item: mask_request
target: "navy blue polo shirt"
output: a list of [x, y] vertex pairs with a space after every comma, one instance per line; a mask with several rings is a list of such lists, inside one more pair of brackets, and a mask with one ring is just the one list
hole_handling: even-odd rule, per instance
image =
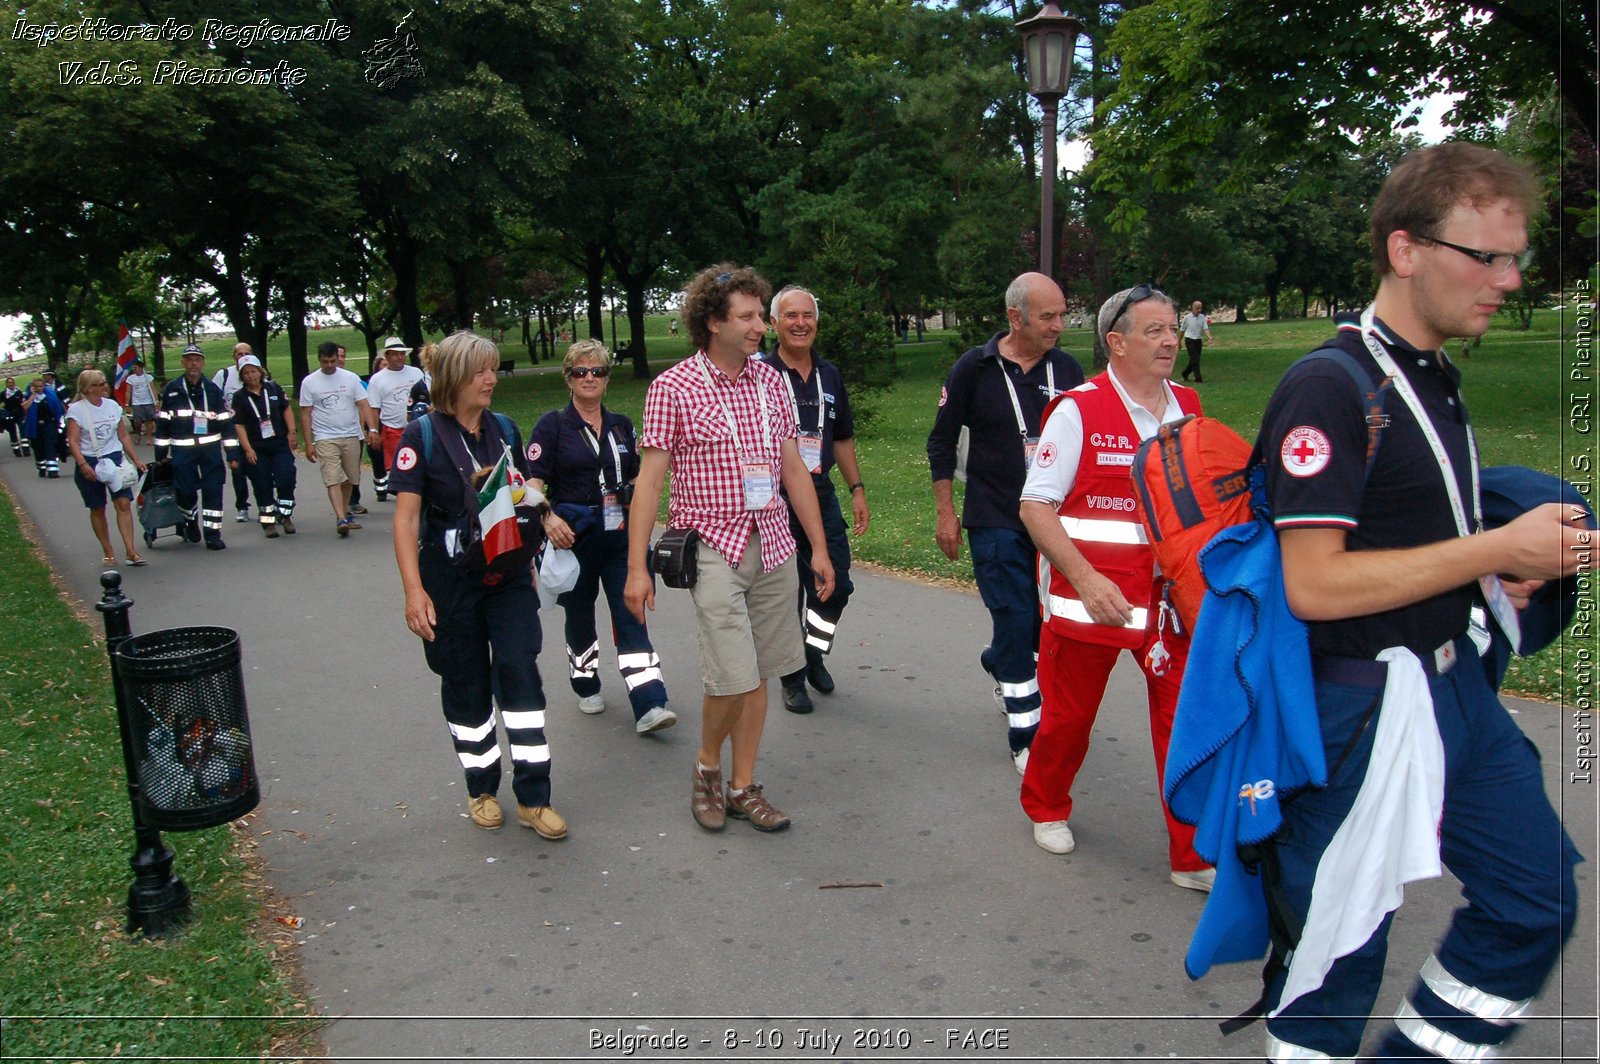
[[264, 413], [272, 426], [275, 438], [286, 441], [288, 429], [286, 418], [290, 402], [281, 387], [271, 380], [264, 380], [261, 395], [255, 395], [242, 385], [235, 394], [233, 401], [234, 424], [245, 428], [252, 447], [260, 447], [263, 443], [261, 428]]
[[601, 479], [603, 475], [606, 492], [613, 492], [636, 478], [639, 468], [638, 450], [632, 422], [626, 416], [602, 407], [602, 436], [597, 438], [570, 400], [564, 409], [547, 412], [531, 431], [527, 453], [529, 475], [544, 482], [546, 496], [551, 505], [570, 504], [598, 507], [602, 501]]
[[[1367, 476], [1367, 402], [1346, 370], [1328, 360], [1299, 361], [1285, 373], [1267, 406], [1256, 448], [1265, 463], [1267, 488], [1276, 528], [1345, 528], [1348, 550], [1407, 549], [1457, 537], [1458, 533], [1440, 467], [1408, 404], [1391, 388], [1382, 407], [1389, 423], [1380, 433], [1375, 464]], [[1476, 581], [1417, 603], [1366, 617], [1309, 623], [1312, 651], [1320, 654], [1369, 658], [1388, 647], [1405, 645], [1422, 656], [1466, 630]], [[1450, 457], [1469, 524], [1473, 521], [1467, 418], [1458, 369], [1437, 351], [1420, 351], [1387, 329], [1381, 321], [1374, 322], [1380, 339], [1417, 394]], [[1384, 375], [1365, 347], [1357, 322], [1341, 320], [1339, 334], [1327, 344], [1353, 353], [1376, 387]]]
[[456, 466], [442, 437], [446, 433], [454, 433], [465, 445], [464, 450], [479, 467], [489, 467], [498, 461], [505, 445], [509, 445], [515, 464], [525, 478], [530, 475], [519, 432], [510, 418], [510, 439], [503, 438], [500, 418], [485, 410], [477, 434], [467, 433], [452, 416], [436, 412], [430, 415], [434, 425], [431, 454], [423, 447], [421, 419], [407, 425], [397, 445], [394, 464], [391, 468], [388, 489], [391, 494], [408, 493], [420, 495], [425, 516], [432, 510], [443, 523], [436, 525], [426, 519], [422, 527], [447, 527], [466, 513], [470, 478], [475, 469], [470, 465]]
[[787, 392], [792, 396], [799, 434], [821, 436], [821, 469], [815, 476], [826, 477], [834, 465], [833, 447], [836, 440], [849, 440], [854, 438], [853, 418], [841, 372], [831, 361], [812, 356], [813, 368], [809, 377], [803, 377], [784, 363], [776, 349], [762, 357], [765, 362], [782, 372], [787, 384]]
[[985, 345], [969, 350], [956, 361], [941, 392], [935, 422], [926, 445], [933, 481], [954, 478], [958, 435], [963, 425], [971, 429], [962, 520], [964, 527], [1001, 527], [1024, 531], [1018, 507], [1026, 477], [1024, 443], [1005, 378], [1010, 377], [1029, 437], [1038, 437], [1044, 407], [1054, 395], [1082, 384], [1085, 378], [1081, 364], [1058, 348], [1052, 348], [1026, 373], [1000, 354], [998, 343], [1007, 333], [996, 333]]

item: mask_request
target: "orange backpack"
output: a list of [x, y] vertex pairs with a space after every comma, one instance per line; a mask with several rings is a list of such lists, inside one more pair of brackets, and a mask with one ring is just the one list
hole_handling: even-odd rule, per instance
[[1249, 472], [1252, 446], [1221, 421], [1206, 416], [1190, 416], [1164, 425], [1138, 448], [1131, 471], [1140, 516], [1152, 551], [1166, 582], [1165, 590], [1186, 632], [1193, 629], [1206, 590], [1198, 559], [1200, 549], [1223, 529], [1251, 519]]

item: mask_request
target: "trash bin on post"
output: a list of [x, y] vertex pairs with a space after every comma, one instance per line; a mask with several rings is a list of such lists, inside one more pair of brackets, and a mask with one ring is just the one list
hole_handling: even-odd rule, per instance
[[223, 627], [182, 627], [129, 637], [113, 650], [114, 663], [128, 710], [140, 786], [137, 799], [143, 819], [151, 827], [164, 830], [196, 830], [222, 825], [256, 808], [260, 797], [246, 707], [238, 632]]

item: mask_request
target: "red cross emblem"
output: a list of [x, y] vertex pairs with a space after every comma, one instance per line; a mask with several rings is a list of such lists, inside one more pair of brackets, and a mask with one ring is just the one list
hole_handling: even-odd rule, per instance
[[1320, 430], [1311, 426], [1299, 426], [1287, 433], [1280, 449], [1280, 458], [1284, 470], [1292, 476], [1304, 478], [1316, 475], [1326, 467], [1331, 458], [1331, 445], [1327, 436]]

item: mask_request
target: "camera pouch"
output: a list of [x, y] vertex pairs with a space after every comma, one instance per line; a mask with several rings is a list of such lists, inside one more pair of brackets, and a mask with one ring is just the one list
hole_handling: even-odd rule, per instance
[[693, 588], [697, 577], [697, 558], [699, 535], [693, 528], [669, 528], [658, 538], [651, 551], [653, 567], [665, 586], [675, 588]]

